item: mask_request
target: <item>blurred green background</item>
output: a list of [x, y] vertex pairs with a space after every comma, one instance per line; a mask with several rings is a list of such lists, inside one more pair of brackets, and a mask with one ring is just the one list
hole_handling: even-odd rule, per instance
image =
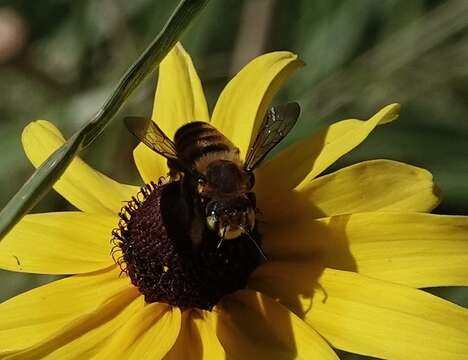
[[[211, 109], [226, 81], [249, 60], [262, 53], [274, 50], [290, 50], [299, 54], [308, 65], [290, 79], [275, 101], [298, 100], [303, 109], [299, 124], [285, 142], [293, 142], [330, 123], [345, 118], [367, 118], [384, 105], [394, 102], [402, 103], [402, 114], [398, 122], [378, 128], [364, 144], [336, 164], [333, 169], [364, 159], [389, 158], [424, 167], [432, 172], [445, 198], [436, 213], [468, 214], [468, 0], [409, 0], [298, 0], [294, 1], [266, 0], [211, 0], [206, 9], [185, 34], [183, 44], [190, 51], [203, 83]], [[33, 171], [23, 152], [20, 140], [22, 128], [33, 119], [47, 119], [54, 122], [68, 137], [92, 116], [112, 91], [119, 78], [161, 28], [175, 6], [175, 0], [85, 0], [77, 1], [55, 0], [30, 1], [26, 0], [0, 1], [0, 207], [4, 205]], [[83, 156], [89, 163], [117, 180], [130, 183], [140, 182], [130, 154], [135, 143], [118, 118]], [[0, 272], [0, 301], [52, 278]], [[154, 77], [143, 83], [119, 115], [150, 115], [155, 81]], [[37, 212], [69, 209], [69, 205], [56, 193], [52, 192], [33, 210]], [[447, 288], [429, 290], [460, 304], [468, 305], [468, 292], [462, 289]]]

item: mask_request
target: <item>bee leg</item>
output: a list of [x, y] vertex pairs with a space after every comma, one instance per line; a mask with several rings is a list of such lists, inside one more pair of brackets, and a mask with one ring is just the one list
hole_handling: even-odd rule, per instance
[[158, 180], [158, 186], [161, 186], [166, 184], [170, 182], [170, 177], [168, 176], [161, 176]]
[[173, 170], [170, 170], [166, 176], [161, 176], [158, 180], [158, 184], [159, 186], [164, 185], [170, 182], [173, 182], [181, 180], [182, 176], [182, 174], [178, 172], [174, 172]]
[[205, 228], [205, 219], [204, 212], [201, 206], [200, 199], [197, 197], [192, 197], [192, 215], [190, 232], [190, 236], [192, 243], [193, 247], [196, 248], [200, 245], [202, 241]]
[[178, 181], [182, 179], [183, 175], [183, 170], [177, 162], [171, 159], [167, 159], [167, 165], [169, 170], [168, 175], [167, 175], [169, 179], [168, 181]]
[[190, 236], [192, 243], [193, 247], [196, 248], [201, 244], [203, 238], [204, 228], [204, 224], [199, 216], [195, 216], [191, 223]]

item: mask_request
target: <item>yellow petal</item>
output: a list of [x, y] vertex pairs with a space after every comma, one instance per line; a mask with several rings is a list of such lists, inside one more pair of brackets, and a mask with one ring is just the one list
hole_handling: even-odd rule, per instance
[[216, 333], [216, 317], [210, 312], [203, 312], [201, 316], [192, 315], [193, 328], [196, 329], [200, 337], [202, 353], [206, 356], [207, 359], [217, 359], [224, 358], [226, 355], [224, 349], [219, 340]]
[[133, 154], [135, 163], [138, 170], [142, 178], [145, 183], [149, 183], [152, 181], [157, 183], [160, 178], [167, 176], [169, 171], [167, 165], [167, 159], [160, 155], [155, 152], [142, 143], [139, 143], [134, 150]]
[[179, 42], [168, 54], [159, 67], [159, 75], [152, 117], [166, 134], [172, 139], [177, 129], [186, 123], [192, 121], [209, 121], [209, 116], [206, 102], [202, 86], [196, 70], [193, 65], [190, 55], [186, 52]]
[[[159, 69], [159, 75], [155, 99], [152, 118], [165, 133], [168, 137], [172, 139], [177, 129], [188, 122], [198, 120], [205, 121], [209, 121], [209, 116], [206, 101], [200, 80], [189, 55], [179, 43], [173, 48], [161, 63]], [[139, 144], [134, 152], [135, 163], [141, 175], [145, 182], [156, 181], [158, 178], [167, 174], [167, 170], [166, 159], [156, 153], [143, 144]]]
[[116, 216], [100, 214], [90, 214], [78, 212], [62, 212], [58, 213], [34, 214], [25, 216], [0, 243], [0, 268], [13, 271], [50, 274], [75, 274], [95, 271], [113, 265], [113, 260], [110, 254], [111, 248], [110, 240], [112, 228], [116, 227], [118, 220]]
[[135, 288], [129, 287], [106, 301], [96, 308], [85, 314], [74, 319], [43, 340], [27, 348], [17, 351], [11, 351], [4, 353], [0, 353], [0, 358], [7, 360], [41, 359], [46, 358], [51, 360], [72, 359], [81, 359], [90, 358], [103, 348], [111, 339], [114, 334], [131, 319], [132, 315], [144, 306], [144, 299]]
[[225, 87], [216, 104], [212, 118], [212, 124], [232, 141], [241, 150], [241, 157], [245, 156], [251, 142], [257, 132], [267, 108], [270, 104], [273, 97], [282, 84], [291, 73], [303, 65], [302, 61], [298, 59], [296, 55], [285, 51], [269, 53], [256, 58], [244, 67]]
[[212, 313], [208, 311], [196, 310], [187, 310], [182, 313], [182, 324], [180, 332], [176, 342], [164, 359], [169, 360], [190, 359], [194, 360], [205, 359], [224, 359], [226, 355], [223, 348], [218, 339], [216, 333], [216, 316]]
[[[317, 178], [298, 189], [265, 199], [265, 204], [258, 204], [267, 222], [283, 221], [288, 222], [301, 216], [306, 216], [314, 218], [369, 211], [382, 211], [429, 212], [439, 204], [439, 195], [431, 174], [426, 170], [395, 161], [385, 160], [373, 160], [359, 163], [342, 169], [330, 174]], [[287, 207], [279, 205], [287, 203]]]
[[217, 330], [218, 336], [229, 358], [252, 359], [338, 359], [335, 353], [325, 341], [313, 329], [283, 306], [264, 295], [250, 290], [242, 290], [225, 298], [216, 312], [218, 319], [218, 326]]
[[[94, 213], [100, 212], [116, 214], [122, 206], [122, 201], [128, 200], [138, 192], [138, 188], [133, 186], [121, 184], [100, 173], [93, 169], [80, 159], [77, 158], [72, 161], [70, 165], [58, 181], [54, 184], [54, 189], [58, 192], [72, 204], [82, 211]], [[59, 130], [52, 123], [42, 120], [31, 122], [24, 130], [22, 136], [23, 146], [27, 156], [35, 167], [40, 166], [47, 158], [51, 154], [62, 145], [65, 141]]]
[[94, 359], [97, 360], [101, 359], [104, 360], [116, 358], [116, 353], [120, 359], [162, 359], [174, 344], [180, 329], [181, 321], [181, 314], [178, 308], [158, 303], [150, 303], [142, 308], [117, 331], [103, 349], [97, 355]]
[[377, 125], [389, 122], [397, 117], [400, 107], [397, 103], [385, 107], [367, 121], [362, 121], [353, 119], [341, 121], [333, 124], [311, 137], [292, 145], [259, 168], [256, 173], [256, 190], [260, 199], [266, 199], [277, 194], [279, 190], [290, 190], [301, 184], [305, 185], [337, 160], [361, 143]]
[[264, 243], [269, 259], [291, 262], [295, 261], [313, 263], [320, 263], [328, 267], [357, 272], [371, 277], [416, 287], [468, 285], [468, 217], [410, 213], [406, 214], [392, 213], [360, 213], [362, 214], [345, 215], [315, 220], [302, 219], [300, 222], [279, 227], [266, 227], [264, 233]]
[[165, 360], [194, 359], [203, 359], [201, 350], [199, 334], [195, 332], [192, 327], [191, 316], [191, 310], [188, 310], [181, 313], [181, 325], [179, 333], [175, 342], [164, 358]]
[[[272, 296], [281, 298], [284, 303], [294, 308], [304, 319], [309, 324], [330, 342], [334, 347], [356, 353], [380, 358], [399, 359], [465, 359], [468, 352], [468, 310], [419, 290], [387, 282], [375, 280], [355, 273], [330, 269], [325, 269], [322, 274], [316, 274], [315, 278], [303, 277], [303, 272], [295, 272], [293, 268], [284, 273], [284, 268], [265, 274], [259, 281], [263, 283], [259, 288], [268, 288]], [[294, 291], [290, 281], [308, 283], [313, 292], [312, 298], [301, 295], [302, 290]]]
[[5, 351], [19, 350], [33, 345], [50, 336], [67, 324], [82, 315], [93, 311], [108, 299], [131, 287], [129, 280], [125, 277], [119, 277], [120, 270], [113, 267], [112, 270], [103, 271], [96, 273], [84, 275], [78, 275], [59, 280], [24, 293], [8, 300], [0, 305], [0, 350]]

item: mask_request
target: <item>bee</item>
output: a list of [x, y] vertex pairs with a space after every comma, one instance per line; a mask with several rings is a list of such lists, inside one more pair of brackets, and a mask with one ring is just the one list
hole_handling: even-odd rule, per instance
[[169, 182], [179, 182], [181, 188], [180, 195], [174, 205], [178, 208], [177, 215], [181, 226], [186, 226], [194, 248], [201, 243], [205, 231], [214, 232], [219, 240], [217, 247], [221, 246], [223, 241], [236, 239], [245, 234], [255, 245], [265, 259], [263, 251], [252, 235], [256, 225], [256, 199], [253, 190], [255, 182], [254, 170], [258, 167], [268, 154], [294, 127], [301, 109], [297, 103], [293, 102], [269, 108], [265, 115], [257, 135], [243, 162], [239, 149], [224, 135], [208, 122], [196, 121], [185, 124], [177, 130], [172, 141], [153, 120], [139, 117], [126, 117], [125, 122], [130, 132], [151, 149], [167, 159]]

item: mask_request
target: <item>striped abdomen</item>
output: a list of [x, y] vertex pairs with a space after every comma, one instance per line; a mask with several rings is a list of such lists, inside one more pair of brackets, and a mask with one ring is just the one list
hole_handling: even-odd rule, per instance
[[238, 149], [222, 134], [209, 123], [199, 121], [189, 123], [178, 129], [175, 135], [174, 140], [178, 158], [185, 163], [194, 165], [199, 160], [207, 155], [210, 155], [222, 157], [229, 156], [229, 154], [238, 153]]

